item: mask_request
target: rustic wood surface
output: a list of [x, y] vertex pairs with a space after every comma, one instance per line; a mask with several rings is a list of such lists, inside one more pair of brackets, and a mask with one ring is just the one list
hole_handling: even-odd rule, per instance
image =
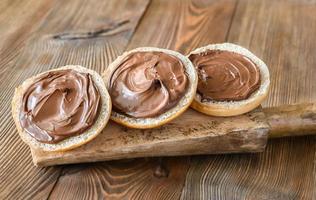
[[290, 136], [299, 136], [312, 134], [316, 133], [316, 103], [303, 103], [296, 105], [284, 105], [276, 107], [272, 107], [264, 108], [264, 112], [268, 123], [270, 126], [269, 134], [269, 138], [274, 138]]
[[[128, 129], [111, 121], [97, 138], [87, 144], [75, 149], [64, 152], [47, 152], [36, 149], [31, 150], [34, 163], [39, 166], [49, 166], [63, 164], [67, 164], [114, 160], [130, 158], [168, 156], [191, 155], [208, 154], [258, 152], [262, 152], [266, 146], [268, 135], [270, 128], [266, 120], [265, 114], [262, 111], [262, 107], [251, 112], [240, 116], [223, 118], [207, 116], [191, 109], [188, 110], [178, 118], [167, 124], [157, 128], [145, 130], [133, 129]], [[313, 123], [314, 127], [316, 127], [316, 123]]]
[[274, 1], [270, 0], [170, 1], [166, 0], [110, 1], [84, 1], [74, 0], [68, 1], [2, 0], [0, 4], [0, 66], [0, 168], [0, 199], [129, 199], [277, 199], [316, 199], [316, 141], [314, 136], [270, 140], [264, 153], [248, 154], [178, 157], [158, 159], [137, 159], [56, 167], [38, 168], [33, 166], [29, 149], [19, 138], [10, 115], [10, 103], [14, 88], [29, 76], [63, 64], [81, 64], [101, 72], [114, 58], [126, 49], [149, 45], [170, 48], [186, 53], [195, 48], [210, 43], [229, 41], [245, 46], [264, 60], [270, 68], [272, 82], [270, 95], [263, 107], [294, 103], [311, 102], [316, 100], [316, 57], [316, 0], [288, 0]]

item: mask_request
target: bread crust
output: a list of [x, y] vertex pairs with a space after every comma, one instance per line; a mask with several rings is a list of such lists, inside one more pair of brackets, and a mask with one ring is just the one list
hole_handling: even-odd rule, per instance
[[[50, 70], [34, 76], [26, 80], [18, 87], [15, 90], [14, 96], [12, 100], [12, 115], [16, 125], [19, 134], [23, 141], [31, 147], [31, 148], [38, 149], [45, 151], [66, 151], [80, 146], [90, 141], [100, 134], [106, 125], [110, 117], [111, 110], [112, 106], [111, 103], [111, 99], [108, 93], [102, 78], [98, 73], [94, 71], [81, 66], [75, 65], [69, 65]], [[45, 73], [51, 71], [55, 71], [64, 70], [67, 69], [71, 69], [79, 72], [86, 73], [90, 74], [95, 84], [99, 91], [101, 99], [101, 104], [99, 110], [99, 114], [94, 124], [90, 127], [83, 133], [79, 135], [69, 137], [55, 144], [42, 143], [38, 141], [27, 133], [21, 126], [19, 120], [19, 115], [20, 109], [22, 102], [23, 95], [25, 91], [34, 81], [38, 77]]]
[[193, 65], [189, 59], [185, 56], [177, 52], [170, 50], [152, 47], [141, 47], [124, 53], [111, 63], [108, 68], [104, 71], [103, 75], [102, 75], [105, 81], [107, 88], [109, 88], [109, 82], [110, 76], [123, 60], [127, 56], [135, 52], [161, 52], [177, 57], [183, 64], [187, 73], [189, 81], [189, 85], [187, 90], [185, 94], [181, 99], [177, 105], [166, 112], [156, 117], [150, 118], [135, 118], [113, 111], [112, 110], [111, 119], [114, 121], [122, 125], [132, 128], [145, 129], [157, 127], [167, 123], [177, 117], [187, 109], [188, 109], [194, 98], [196, 91], [198, 79], [196, 71]]
[[270, 82], [269, 72], [268, 68], [264, 62], [253, 54], [248, 50], [238, 45], [233, 44], [229, 43], [224, 43], [220, 44], [214, 44], [199, 48], [191, 52], [187, 57], [193, 54], [197, 54], [209, 50], [224, 50], [234, 52], [246, 56], [254, 62], [258, 67], [260, 71], [261, 81], [260, 86], [258, 90], [252, 93], [250, 97], [244, 100], [236, 101], [217, 101], [201, 102], [201, 96], [197, 93], [191, 105], [192, 108], [198, 111], [208, 115], [217, 116], [234, 116], [243, 114], [248, 112], [258, 107], [267, 96], [268, 94]]

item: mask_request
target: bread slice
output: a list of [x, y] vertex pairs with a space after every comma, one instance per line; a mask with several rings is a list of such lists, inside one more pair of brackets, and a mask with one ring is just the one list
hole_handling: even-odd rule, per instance
[[28, 79], [23, 82], [19, 87], [15, 89], [15, 93], [12, 102], [12, 114], [19, 134], [23, 141], [27, 144], [32, 148], [40, 149], [46, 151], [64, 151], [72, 149], [82, 145], [90, 141], [96, 137], [103, 130], [107, 123], [109, 119], [111, 111], [111, 100], [106, 88], [104, 82], [102, 78], [98, 73], [94, 71], [81, 66], [69, 65], [65, 66], [51, 70], [49, 71], [54, 71], [70, 69], [83, 73], [89, 73], [99, 91], [101, 99], [101, 104], [99, 108], [99, 113], [97, 118], [94, 124], [83, 133], [79, 135], [73, 136], [65, 139], [55, 144], [42, 143], [38, 141], [28, 134], [21, 126], [19, 120], [19, 115], [22, 102], [23, 95], [25, 90], [33, 83], [36, 78], [47, 72], [42, 73]]
[[177, 52], [170, 50], [152, 47], [140, 47], [142, 48], [137, 48], [128, 52], [126, 52], [122, 55], [118, 57], [115, 61], [111, 63], [107, 69], [103, 72], [103, 77], [106, 83], [107, 87], [109, 87], [109, 82], [110, 76], [113, 72], [126, 57], [132, 53], [139, 52], [161, 52], [177, 57], [183, 64], [188, 77], [189, 83], [187, 90], [183, 97], [180, 100], [177, 105], [165, 112], [156, 117], [148, 118], [136, 118], [132, 117], [113, 111], [112, 110], [111, 119], [114, 121], [125, 126], [132, 128], [137, 128], [141, 129], [152, 128], [160, 126], [170, 121], [178, 116], [182, 113], [189, 107], [192, 102], [195, 95], [198, 81], [197, 73], [193, 65], [189, 59], [185, 56]]
[[222, 44], [214, 44], [203, 47], [196, 49], [189, 54], [188, 57], [193, 54], [198, 54], [210, 50], [223, 50], [237, 53], [245, 56], [252, 60], [256, 64], [260, 71], [261, 79], [261, 84], [258, 90], [252, 93], [250, 97], [244, 100], [234, 101], [215, 101], [201, 102], [201, 97], [197, 92], [191, 107], [200, 112], [204, 113], [208, 115], [217, 116], [233, 116], [242, 114], [250, 111], [259, 106], [266, 97], [268, 93], [270, 82], [269, 70], [265, 63], [248, 50], [240, 46], [234, 44], [228, 43], [224, 43]]

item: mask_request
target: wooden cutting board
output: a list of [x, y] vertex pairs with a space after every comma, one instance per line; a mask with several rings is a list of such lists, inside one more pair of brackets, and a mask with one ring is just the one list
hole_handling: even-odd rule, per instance
[[205, 154], [230, 153], [239, 152], [258, 152], [263, 151], [266, 145], [268, 136], [269, 126], [266, 121], [262, 107], [251, 112], [240, 116], [232, 117], [212, 117], [202, 114], [190, 109], [173, 121], [159, 128], [143, 130], [126, 128], [111, 121], [109, 123], [102, 133], [89, 143], [78, 148], [64, 152], [45, 152], [35, 149], [31, 149], [34, 163], [39, 166], [45, 166], [65, 164], [102, 161], [129, 158], [143, 157], [184, 155]]

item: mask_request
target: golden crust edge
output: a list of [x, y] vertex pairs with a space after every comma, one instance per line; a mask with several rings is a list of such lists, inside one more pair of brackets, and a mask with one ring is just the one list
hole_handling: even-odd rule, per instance
[[[251, 102], [243, 105], [237, 104], [235, 105], [237, 106], [230, 106], [232, 105], [228, 102], [224, 104], [215, 104], [217, 103], [207, 105], [195, 99], [193, 101], [190, 107], [197, 111], [208, 115], [222, 117], [236, 116], [239, 115], [249, 112], [261, 105], [261, 104], [266, 98], [268, 94], [268, 92], [266, 92], [262, 95], [258, 96]], [[229, 105], [229, 108], [226, 107]]]

